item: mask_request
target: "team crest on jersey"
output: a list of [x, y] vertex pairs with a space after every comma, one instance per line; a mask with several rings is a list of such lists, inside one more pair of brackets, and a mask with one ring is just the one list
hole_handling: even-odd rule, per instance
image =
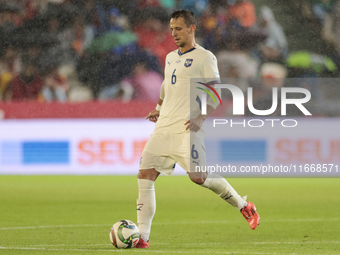
[[192, 65], [193, 59], [186, 59], [185, 63], [184, 64], [185, 67], [190, 67]]

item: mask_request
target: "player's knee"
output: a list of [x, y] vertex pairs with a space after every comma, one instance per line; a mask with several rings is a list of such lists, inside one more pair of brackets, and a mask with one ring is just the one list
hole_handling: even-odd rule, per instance
[[190, 173], [189, 176], [190, 180], [199, 185], [203, 185], [204, 181], [205, 183], [206, 176], [204, 174], [200, 173]]
[[137, 173], [137, 178], [140, 179], [145, 179], [155, 181], [156, 179], [160, 173], [158, 172], [154, 169], [142, 169], [144, 170], [139, 170], [138, 175]]
[[203, 184], [205, 180], [202, 178], [190, 178], [191, 180], [192, 181], [197, 184], [199, 185], [203, 185]]

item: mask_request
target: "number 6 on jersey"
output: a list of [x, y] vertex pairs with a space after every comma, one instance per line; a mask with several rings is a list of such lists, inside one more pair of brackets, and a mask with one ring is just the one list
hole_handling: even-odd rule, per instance
[[176, 83], [176, 78], [177, 80], [175, 73], [176, 69], [174, 69], [174, 70], [171, 77], [171, 83], [174, 84]]

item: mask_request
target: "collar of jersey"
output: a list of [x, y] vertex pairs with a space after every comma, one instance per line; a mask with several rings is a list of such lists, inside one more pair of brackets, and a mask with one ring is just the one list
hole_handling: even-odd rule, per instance
[[181, 56], [192, 51], [196, 49], [194, 46], [193, 48], [192, 48], [188, 50], [183, 53], [180, 52], [180, 49], [178, 49], [178, 53], [180, 57]]

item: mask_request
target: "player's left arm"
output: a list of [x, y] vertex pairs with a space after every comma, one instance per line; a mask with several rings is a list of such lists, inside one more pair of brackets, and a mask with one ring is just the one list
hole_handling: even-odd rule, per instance
[[190, 129], [191, 130], [195, 132], [198, 132], [202, 126], [206, 118], [208, 118], [212, 113], [215, 109], [215, 108], [210, 105], [207, 105], [207, 114], [205, 115], [199, 114], [198, 117], [195, 118], [187, 121], [185, 124], [186, 126], [187, 124], [186, 130]]
[[[214, 87], [214, 84], [219, 84], [220, 82], [220, 78], [217, 64], [217, 60], [215, 56], [210, 52], [209, 53], [206, 57], [205, 57], [201, 63], [201, 75], [204, 80], [206, 84], [208, 84], [212, 87]], [[184, 125], [187, 125], [186, 130], [190, 129], [191, 130], [195, 132], [198, 132], [201, 128], [205, 120], [211, 115], [218, 105], [220, 100], [216, 100], [216, 105], [212, 98], [209, 97], [207, 101], [207, 110], [206, 115], [202, 115], [201, 113], [195, 118], [187, 121]], [[220, 89], [216, 89], [218, 95], [220, 96], [221, 92]]]

